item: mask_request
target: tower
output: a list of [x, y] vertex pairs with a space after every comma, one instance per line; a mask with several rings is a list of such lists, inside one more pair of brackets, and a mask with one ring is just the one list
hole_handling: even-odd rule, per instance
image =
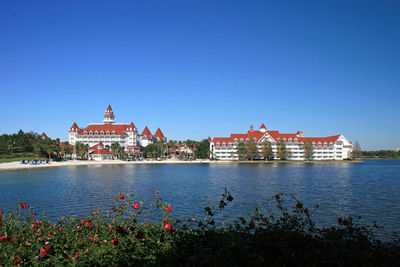
[[115, 122], [114, 120], [114, 116], [113, 111], [110, 105], [109, 105], [105, 112], [104, 118], [103, 122], [106, 124], [111, 124]]

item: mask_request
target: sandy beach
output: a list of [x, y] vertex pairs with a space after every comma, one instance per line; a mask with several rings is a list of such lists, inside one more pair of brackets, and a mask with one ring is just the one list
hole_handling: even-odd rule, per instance
[[176, 160], [168, 159], [170, 160], [155, 161], [151, 161], [131, 162], [115, 160], [105, 161], [72, 161], [52, 162], [48, 164], [34, 165], [24, 164], [20, 164], [20, 162], [16, 162], [0, 163], [0, 171], [5, 170], [29, 169], [42, 168], [58, 167], [67, 166], [78, 166], [101, 165], [130, 165], [139, 164], [137, 165], [146, 164], [211, 164], [228, 163], [257, 164], [286, 163], [309, 163], [313, 164], [334, 163], [344, 164], [353, 163], [362, 163], [362, 161], [222, 161], [198, 160], [185, 161], [181, 160]]

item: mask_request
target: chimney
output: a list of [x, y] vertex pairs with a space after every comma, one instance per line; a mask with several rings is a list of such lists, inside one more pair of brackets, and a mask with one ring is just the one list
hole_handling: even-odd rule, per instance
[[251, 125], [250, 130], [252, 133], [254, 129], [253, 125]]

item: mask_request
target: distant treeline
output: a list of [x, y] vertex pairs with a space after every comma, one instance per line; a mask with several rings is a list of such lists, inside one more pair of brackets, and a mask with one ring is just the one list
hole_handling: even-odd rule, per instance
[[45, 138], [37, 133], [33, 132], [25, 132], [21, 130], [17, 133], [8, 135], [9, 134], [4, 134], [0, 136], [0, 158], [34, 157], [50, 157], [50, 155], [57, 155], [57, 152], [60, 152], [60, 139], [55, 139]]
[[399, 152], [392, 150], [381, 150], [377, 151], [364, 151], [362, 152], [363, 158], [400, 158], [400, 152]]

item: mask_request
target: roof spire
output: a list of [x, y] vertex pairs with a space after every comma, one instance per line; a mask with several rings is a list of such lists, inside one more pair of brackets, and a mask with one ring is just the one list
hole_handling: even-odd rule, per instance
[[114, 119], [114, 114], [110, 104], [109, 104], [105, 112], [104, 118], [103, 122], [109, 124], [111, 124], [115, 122]]

